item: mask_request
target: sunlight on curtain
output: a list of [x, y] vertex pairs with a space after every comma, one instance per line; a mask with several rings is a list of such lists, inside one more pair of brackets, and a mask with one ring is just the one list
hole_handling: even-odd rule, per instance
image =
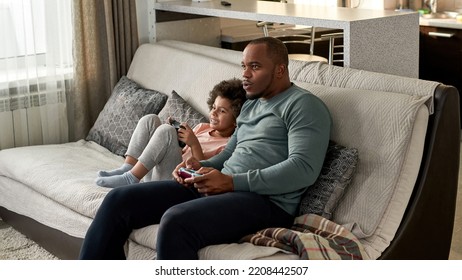
[[0, 145], [0, 149], [21, 146], [44, 144], [61, 143], [68, 141], [68, 128], [66, 98], [72, 79], [73, 64], [72, 51], [72, 19], [71, 0], [0, 0]]

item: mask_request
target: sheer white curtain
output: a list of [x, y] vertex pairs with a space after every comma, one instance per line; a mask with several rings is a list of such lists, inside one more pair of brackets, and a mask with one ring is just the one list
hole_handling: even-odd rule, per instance
[[68, 128], [66, 98], [73, 78], [72, 35], [72, 6], [71, 0], [0, 0], [0, 149], [18, 146], [59, 143], [68, 141]]

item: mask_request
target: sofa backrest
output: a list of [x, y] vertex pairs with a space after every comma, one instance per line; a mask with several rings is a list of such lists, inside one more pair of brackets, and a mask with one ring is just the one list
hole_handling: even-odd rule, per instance
[[194, 108], [204, 115], [208, 117], [208, 107], [206, 102], [210, 91], [218, 82], [228, 79], [241, 77], [241, 69], [239, 64], [233, 64], [205, 56], [158, 44], [145, 44], [140, 46], [136, 52], [128, 72], [127, 76], [144, 87], [157, 90], [168, 95], [174, 90]]
[[[315, 63], [290, 61], [289, 70], [293, 82], [317, 95], [326, 103], [333, 117], [334, 125], [331, 138], [339, 144], [357, 148], [359, 152], [359, 161], [355, 175], [343, 198], [334, 214], [333, 220], [347, 227], [360, 239], [371, 258], [377, 258], [392, 240], [402, 218], [416, 181], [421, 161], [429, 113], [432, 109], [432, 95], [437, 83]], [[128, 76], [142, 85], [169, 94], [173, 89], [194, 107], [203, 113], [207, 112], [206, 100], [208, 91], [219, 81], [235, 77], [241, 78], [240, 60], [242, 54], [239, 52], [175, 41], [170, 41], [149, 45], [144, 45], [139, 48], [132, 63]]]
[[429, 111], [425, 103], [427, 98], [394, 93], [367, 90], [339, 88], [300, 82], [294, 82], [308, 90], [322, 99], [329, 109], [333, 119], [332, 140], [345, 146], [357, 148], [359, 152], [359, 159], [354, 176], [343, 197], [334, 212], [333, 219], [336, 223], [343, 225], [360, 238], [367, 252], [371, 258], [377, 258], [389, 244], [398, 228], [412, 193], [419, 171], [422, 158], [426, 130], [428, 123]]

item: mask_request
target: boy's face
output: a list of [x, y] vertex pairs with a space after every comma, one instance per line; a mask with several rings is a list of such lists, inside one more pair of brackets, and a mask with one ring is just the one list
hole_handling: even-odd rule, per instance
[[210, 127], [218, 131], [223, 135], [231, 135], [234, 131], [236, 123], [233, 112], [232, 103], [229, 99], [219, 96], [217, 96], [211, 110], [209, 114], [210, 123]]

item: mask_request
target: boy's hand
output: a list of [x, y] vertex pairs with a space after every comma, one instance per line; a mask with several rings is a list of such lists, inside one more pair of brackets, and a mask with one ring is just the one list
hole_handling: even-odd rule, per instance
[[178, 130], [178, 139], [183, 142], [187, 145], [192, 148], [193, 147], [199, 145], [200, 148], [200, 144], [198, 140], [191, 127], [186, 123], [181, 123], [181, 127]]
[[201, 164], [199, 160], [193, 157], [189, 157], [184, 163], [185, 163], [185, 167], [188, 168], [192, 169], [197, 171], [202, 167]]
[[177, 182], [186, 186], [189, 185], [183, 178], [179, 176], [178, 172], [181, 167], [190, 168], [190, 169], [199, 170], [201, 167], [201, 165], [199, 161], [193, 157], [192, 157], [184, 161], [177, 165], [175, 169], [173, 170], [172, 175], [173, 177]]

